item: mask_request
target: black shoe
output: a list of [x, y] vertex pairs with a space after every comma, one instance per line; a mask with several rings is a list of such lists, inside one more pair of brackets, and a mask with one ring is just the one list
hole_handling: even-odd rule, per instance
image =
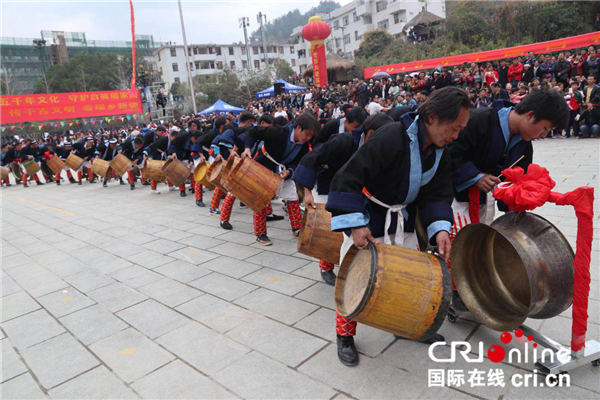
[[72, 184], [76, 183], [76, 180], [73, 178], [69, 178], [69, 182]]
[[60, 180], [57, 180], [56, 183], [57, 185], [61, 185], [61, 184]]
[[23, 186], [24, 188], [28, 188], [29, 187], [27, 183], [24, 183]]
[[325, 283], [332, 286], [335, 286], [336, 280], [336, 276], [333, 270], [328, 270], [330, 271], [321, 271], [321, 276]]
[[233, 228], [231, 224], [227, 221], [221, 221], [220, 224], [221, 228], [225, 229], [226, 230], [232, 230]]
[[356, 366], [359, 361], [359, 356], [355, 345], [353, 336], [341, 336], [337, 335], [337, 352], [339, 360], [346, 366]]
[[4, 185], [6, 186], [4, 187], [10, 187], [13, 185], [9, 183]]
[[196, 200], [196, 205], [200, 207], [205, 207], [205, 205], [202, 200]]
[[[445, 338], [442, 335], [438, 334], [433, 334], [432, 336], [427, 339], [423, 340], [419, 340], [418, 342], [426, 344], [432, 344], [438, 342], [445, 342]], [[393, 335], [398, 339], [405, 340], [413, 340], [411, 339], [405, 338], [397, 335]]]
[[266, 221], [275, 221], [282, 220], [285, 218], [282, 216], [277, 215], [273, 214], [271, 214], [266, 216]]
[[120, 180], [120, 185], [126, 185], [126, 183], [122, 180]]
[[130, 190], [134, 190], [135, 188], [135, 184], [130, 184]]
[[180, 197], [186, 197], [187, 195], [185, 190], [181, 191], [180, 192]]
[[189, 190], [191, 193], [195, 193], [195, 190], [193, 184], [189, 189]]
[[455, 289], [452, 293], [452, 306], [456, 311], [461, 312], [467, 312], [469, 311], [467, 307], [462, 300], [459, 294]]
[[78, 185], [82, 185], [82, 181], [80, 181], [82, 180], [78, 181]]
[[106, 179], [103, 183], [103, 187], [107, 187], [107, 182]]
[[97, 179], [95, 178], [91, 180], [90, 179], [89, 183], [97, 183]]
[[46, 183], [39, 182], [41, 181], [36, 181], [36, 184], [39, 185], [43, 185]]
[[266, 246], [270, 246], [273, 244], [266, 234], [262, 234], [264, 235], [258, 235], [256, 239], [256, 242], [261, 245]]
[[141, 183], [143, 187], [144, 186], [150, 186], [151, 184], [150, 182], [146, 180], [147, 181], [145, 181]]

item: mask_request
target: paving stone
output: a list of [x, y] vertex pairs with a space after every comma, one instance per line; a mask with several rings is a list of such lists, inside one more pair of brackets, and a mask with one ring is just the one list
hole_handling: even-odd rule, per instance
[[58, 336], [24, 350], [21, 354], [44, 388], [49, 389], [90, 369], [99, 364], [98, 360], [74, 339], [67, 333]]
[[178, 313], [151, 299], [145, 301], [121, 311], [117, 315], [131, 325], [151, 338], [155, 338], [160, 336], [190, 322], [191, 321]]
[[7, 270], [8, 275], [13, 278], [17, 282], [22, 282], [26, 280], [32, 279], [40, 276], [47, 275], [50, 271], [37, 262], [32, 261], [31, 263], [22, 265], [18, 267], [14, 267]]
[[248, 283], [238, 280], [216, 273], [212, 273], [189, 283], [192, 286], [226, 300], [231, 301], [239, 297], [256, 289], [257, 287]]
[[223, 240], [199, 235], [195, 235], [188, 237], [181, 240], [180, 243], [187, 245], [191, 247], [196, 248], [203, 250], [207, 250], [211, 248], [219, 245], [225, 243]]
[[[312, 262], [292, 272], [292, 274], [300, 276], [320, 282], [324, 282], [323, 281], [320, 274], [320, 270], [318, 262]], [[337, 274], [337, 267], [335, 273]]]
[[14, 346], [20, 350], [22, 350], [60, 334], [65, 331], [45, 310], [41, 309], [3, 323], [2, 328], [11, 340]]
[[36, 277], [19, 282], [22, 287], [31, 295], [36, 298], [61, 289], [68, 287], [67, 283], [53, 274], [50, 273], [42, 275]]
[[135, 265], [130, 266], [122, 269], [110, 274], [111, 277], [133, 288], [137, 288], [162, 279], [164, 278], [162, 276], [146, 268]]
[[292, 367], [296, 366], [324, 347], [327, 342], [277, 322], [261, 317], [263, 318], [255, 318], [245, 322], [241, 325], [227, 333], [227, 335], [237, 341], [242, 343], [251, 348], [278, 360]]
[[22, 291], [21, 287], [11, 278], [8, 276], [6, 276], [1, 279], [1, 296], [4, 297], [17, 293]]
[[256, 243], [256, 236], [252, 234], [249, 234], [241, 232], [237, 232], [233, 230], [221, 235], [220, 235], [218, 239], [228, 242], [235, 243], [242, 245], [250, 245]]
[[101, 399], [109, 400], [114, 399], [138, 399], [134, 392], [123, 384], [118, 378], [102, 365], [61, 385], [49, 391], [50, 396], [54, 399], [71, 399], [73, 400], [86, 399], [92, 400]]
[[217, 383], [204, 376], [178, 360], [177, 360], [140, 379], [133, 383], [132, 386], [143, 398], [154, 399], [222, 399], [237, 398], [234, 394], [228, 391]]
[[156, 240], [156, 237], [146, 233], [136, 232], [137, 233], [130, 234], [123, 237], [122, 236], [122, 240], [135, 245], [142, 245], [149, 242]]
[[204, 373], [210, 376], [240, 358], [250, 350], [244, 346], [235, 342], [223, 335], [215, 332], [195, 322], [191, 322], [157, 339], [157, 342]]
[[67, 260], [71, 258], [69, 255], [59, 250], [54, 249], [52, 250], [35, 254], [31, 258], [38, 262], [45, 264], [48, 264]]
[[[132, 256], [146, 251], [146, 249], [140, 246], [133, 245], [125, 242], [123, 242], [105, 247], [107, 251], [119, 257], [123, 257], [124, 258]], [[117, 239], [112, 239], [115, 240]]]
[[15, 293], [11, 295], [0, 298], [0, 307], [1, 311], [0, 316], [0, 322], [4, 322], [20, 316], [24, 315], [41, 308], [41, 306], [25, 292], [21, 291], [22, 292]]
[[211, 273], [211, 271], [204, 265], [195, 265], [179, 260], [174, 261], [154, 269], [155, 272], [169, 277], [183, 283], [187, 283], [194, 280]]
[[219, 254], [231, 257], [240, 260], [244, 260], [256, 255], [263, 251], [260, 249], [254, 249], [248, 246], [241, 245], [234, 243], [224, 243], [224, 244], [211, 248], [210, 251]]
[[59, 261], [51, 264], [44, 264], [45, 268], [54, 274], [62, 278], [88, 270], [89, 266], [79, 260], [73, 258], [68, 260]]
[[[330, 399], [337, 393], [320, 382], [290, 369], [286, 366], [253, 351], [214, 375], [214, 379], [244, 398], [258, 399], [263, 398], [281, 398], [283, 389], [287, 398], [304, 399]], [[338, 367], [338, 371], [344, 370]]]
[[91, 345], [90, 349], [101, 359], [120, 377], [124, 380], [129, 383], [147, 374], [165, 364], [173, 360], [173, 356], [145, 337], [132, 329], [126, 329]]
[[60, 318], [60, 322], [82, 342], [86, 345], [89, 345], [127, 328], [129, 326], [123, 322], [101, 306], [95, 305]]
[[303, 291], [293, 297], [334, 310], [336, 309], [334, 292], [335, 288], [327, 284], [320, 282], [314, 284], [314, 281], [311, 281], [314, 285]]
[[[153, 234], [155, 236], [173, 241], [178, 241], [184, 238], [188, 237], [192, 235], [191, 233], [179, 230], [169, 229], [165, 229], [167, 230], [162, 230]], [[169, 219], [169, 223], [173, 223], [173, 219]]]
[[2, 257], [2, 266], [4, 270], [8, 270], [8, 269], [17, 267], [29, 264], [35, 261], [30, 257], [22, 253], [19, 253], [11, 256]]
[[53, 249], [53, 247], [43, 242], [39, 241], [38, 242], [24, 246], [21, 246], [20, 249], [21, 252], [29, 256], [40, 253], [48, 251]]
[[264, 268], [244, 277], [243, 280], [250, 283], [281, 293], [292, 296], [315, 284], [314, 281], [306, 279], [269, 268]]
[[[287, 240], [284, 240], [271, 238], [273, 243], [271, 246], [266, 247], [259, 244], [255, 243], [249, 247], [254, 248], [264, 249], [265, 251], [277, 253], [285, 255], [291, 255], [297, 252], [296, 245]], [[292, 237], [291, 230], [289, 233], [290, 237]]]
[[262, 268], [258, 265], [235, 259], [224, 256], [220, 256], [201, 265], [213, 271], [238, 279], [255, 271], [256, 271]]
[[128, 267], [132, 265], [132, 263], [126, 260], [104, 252], [103, 256], [95, 258], [86, 262], [93, 268], [97, 271], [104, 274], [110, 274], [122, 269]]
[[197, 265], [204, 263], [212, 259], [217, 257], [217, 255], [213, 253], [190, 247], [186, 247], [168, 254], [171, 257], [183, 261]]
[[272, 252], [262, 252], [262, 253], [248, 259], [246, 261], [288, 273], [292, 272], [308, 263], [308, 261], [301, 259], [280, 254]]
[[458, 400], [476, 398], [478, 398], [474, 396], [470, 396], [464, 392], [460, 392], [452, 388], [446, 387], [431, 387], [426, 389], [424, 393], [418, 399], [430, 400], [447, 399]]
[[123, 309], [146, 300], [148, 297], [129, 287], [121, 283], [117, 282], [92, 291], [88, 293], [90, 297], [111, 311], [116, 312]]
[[262, 316], [208, 294], [202, 296], [181, 305], [175, 309], [187, 315], [191, 318], [208, 326], [217, 331], [224, 333], [236, 327], [253, 318], [259, 318]]
[[141, 287], [138, 290], [152, 298], [170, 307], [175, 307], [203, 294], [202, 292], [168, 278], [165, 278]]
[[64, 277], [64, 280], [81, 292], [86, 293], [94, 290], [108, 285], [116, 282], [115, 280], [93, 269]]
[[2, 395], [4, 399], [29, 399], [33, 400], [46, 399], [48, 398], [34, 380], [28, 372], [8, 381], [3, 383], [0, 387]]
[[0, 382], [4, 382], [17, 376], [27, 372], [27, 369], [14, 349], [9, 339], [1, 340], [1, 347], [2, 351], [1, 356], [2, 357], [1, 364], [1, 378]]
[[96, 303], [72, 287], [68, 287], [58, 291], [38, 298], [38, 300], [43, 307], [57, 318], [59, 318], [63, 316], [95, 304]]
[[167, 254], [173, 252], [187, 246], [184, 244], [165, 239], [157, 239], [157, 240], [144, 244], [143, 247], [149, 250], [162, 254]]
[[313, 357], [299, 368], [300, 372], [319, 380], [335, 388], [342, 388], [347, 393], [356, 398], [370, 398], [374, 399], [397, 398], [400, 389], [402, 398], [417, 398], [427, 386], [427, 381], [400, 370], [388, 364], [382, 364], [368, 357], [361, 357], [358, 365], [351, 368], [343, 368], [337, 356], [337, 349], [335, 345], [329, 345], [326, 349]]
[[[227, 232], [222, 229], [223, 228], [218, 227], [219, 217], [217, 216], [213, 216], [207, 219], [212, 222], [213, 222], [218, 226], [210, 226], [203, 224], [192, 229], [188, 230], [188, 232], [194, 235], [199, 235], [207, 237], [216, 237]], [[203, 221], [198, 221], [196, 222], [200, 223]]]
[[262, 288], [237, 299], [234, 303], [287, 324], [292, 324], [319, 308], [317, 306], [283, 295]]

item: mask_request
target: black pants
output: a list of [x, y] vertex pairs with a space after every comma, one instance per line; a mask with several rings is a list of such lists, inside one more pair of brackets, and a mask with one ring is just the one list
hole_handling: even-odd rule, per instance
[[579, 134], [579, 121], [574, 120], [579, 113], [579, 110], [570, 110], [569, 119], [568, 124], [566, 130], [566, 137], [570, 137], [571, 135], [571, 128], [573, 128], [573, 136], [577, 137]]

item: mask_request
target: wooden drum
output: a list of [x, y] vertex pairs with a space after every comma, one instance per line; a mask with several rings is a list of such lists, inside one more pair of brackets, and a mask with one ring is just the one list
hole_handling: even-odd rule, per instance
[[156, 160], [146, 160], [142, 173], [142, 177], [148, 179], [154, 180], [157, 182], [165, 182], [165, 177], [162, 173], [162, 168], [166, 161]]
[[32, 160], [25, 161], [24, 160], [23, 165], [28, 175], [33, 175], [38, 174], [36, 173], [40, 171], [40, 167], [38, 164], [35, 160], [31, 159]]
[[47, 164], [47, 165], [52, 171], [55, 175], [60, 173], [64, 168], [65, 167], [65, 163], [56, 155], [55, 155], [45, 163]]
[[173, 185], [178, 187], [183, 184], [190, 175], [190, 171], [188, 167], [183, 163], [176, 159], [172, 158], [167, 160], [163, 166], [161, 171], [165, 178], [173, 184]]
[[127, 172], [131, 167], [133, 165], [133, 161], [132, 161], [123, 154], [119, 154], [110, 161], [110, 166], [118, 175], [122, 176], [127, 173]]
[[343, 242], [343, 232], [331, 232], [331, 213], [325, 210], [325, 204], [316, 204], [316, 209], [308, 207], [304, 213], [298, 241], [298, 252], [315, 258], [321, 260], [337, 264], [339, 263], [340, 255], [340, 249]]
[[77, 156], [73, 153], [71, 153], [67, 158], [65, 162], [66, 165], [71, 169], [76, 171], [80, 168], [84, 161], [83, 159]]
[[251, 158], [245, 158], [243, 161], [234, 166], [226, 180], [224, 186], [237, 198], [255, 212], [261, 211], [276, 194], [282, 181], [281, 177], [260, 164]]
[[92, 162], [91, 172], [105, 179], [107, 179], [107, 177], [109, 173], [110, 167], [110, 162], [100, 159], [94, 159]]
[[451, 297], [451, 278], [445, 262], [440, 258], [427, 253], [384, 244], [369, 244], [368, 250], [360, 250], [354, 246], [350, 249], [344, 259], [337, 278], [335, 290], [335, 299], [338, 313], [345, 317], [392, 333], [402, 337], [414, 340], [425, 340], [432, 336], [441, 326], [447, 314]]
[[208, 180], [209, 176], [208, 172], [210, 168], [210, 164], [208, 162], [204, 162], [197, 165], [194, 171], [194, 180], [204, 186], [210, 189], [214, 189], [214, 185]]
[[3, 180], [8, 177], [10, 170], [8, 167], [0, 166], [0, 180], [4, 181]]

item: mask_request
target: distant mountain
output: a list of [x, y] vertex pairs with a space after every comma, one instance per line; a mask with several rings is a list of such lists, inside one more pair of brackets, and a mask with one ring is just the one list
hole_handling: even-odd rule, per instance
[[[340, 4], [334, 1], [321, 1], [317, 6], [312, 8], [308, 12], [303, 14], [297, 9], [289, 12], [268, 22], [265, 26], [265, 33], [267, 42], [275, 42], [284, 43], [289, 41], [292, 31], [296, 26], [307, 24], [309, 16], [318, 11], [325, 12], [334, 10], [340, 7]], [[257, 29], [251, 33], [250, 40], [252, 43], [256, 43], [260, 42], [261, 38], [259, 29]], [[258, 25], [258, 22], [253, 25]]]

